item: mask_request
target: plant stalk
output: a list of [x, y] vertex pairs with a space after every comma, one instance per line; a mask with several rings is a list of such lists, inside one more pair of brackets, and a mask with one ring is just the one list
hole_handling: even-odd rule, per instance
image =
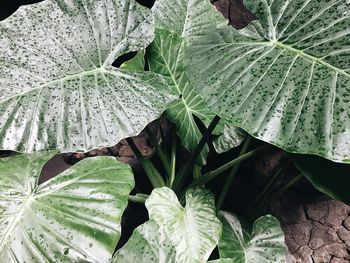
[[134, 143], [132, 139], [133, 138], [127, 138], [126, 140], [137, 158], [140, 161], [141, 165], [146, 173], [147, 176], [151, 183], [154, 188], [158, 188], [166, 185], [162, 177], [154, 166], [150, 161], [143, 157], [136, 145]]
[[162, 164], [165, 169], [167, 175], [170, 176], [170, 166], [169, 159], [167, 155], [160, 146], [157, 142], [155, 137], [149, 127], [147, 127], [144, 129], [149, 139], [160, 159]]
[[[220, 210], [225, 199], [231, 186], [234, 179], [235, 178], [240, 166], [240, 163], [236, 164], [238, 165], [233, 166], [231, 171], [228, 177], [227, 178], [222, 191], [217, 202], [216, 207], [217, 211], [219, 211]], [[249, 146], [253, 137], [249, 136], [248, 137], [245, 141], [239, 154], [238, 157], [243, 155], [243, 154], [247, 153]]]
[[129, 195], [128, 197], [128, 201], [134, 202], [136, 203], [140, 203], [144, 204], [147, 199], [150, 196], [143, 194], [137, 194], [135, 195]]
[[300, 174], [292, 179], [281, 189], [277, 192], [276, 196], [283, 194], [285, 191], [291, 187], [296, 183], [303, 177], [305, 176], [301, 173]]
[[172, 129], [172, 141], [171, 156], [170, 173], [168, 184], [171, 189], [172, 186], [175, 178], [176, 170], [176, 160], [177, 144], [176, 129], [174, 126]]
[[230, 168], [239, 164], [243, 161], [247, 159], [251, 158], [268, 150], [271, 146], [267, 144], [260, 147], [246, 153], [229, 162], [225, 164], [213, 171], [208, 172], [203, 175], [198, 179], [193, 182], [189, 187], [190, 188], [191, 187], [200, 186], [207, 183], [212, 180], [223, 172]]
[[209, 126], [205, 131], [202, 137], [197, 146], [193, 152], [189, 160], [176, 176], [173, 186], [173, 190], [177, 193], [178, 193], [183, 189], [184, 185], [185, 184], [189, 174], [193, 171], [193, 168], [199, 156], [205, 145], [209, 139], [214, 129], [217, 125], [220, 119], [218, 116], [215, 116]]

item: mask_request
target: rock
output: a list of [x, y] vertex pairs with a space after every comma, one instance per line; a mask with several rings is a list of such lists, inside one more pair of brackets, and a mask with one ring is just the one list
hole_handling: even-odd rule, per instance
[[331, 261], [329, 262], [332, 263], [349, 263], [349, 261], [347, 260], [334, 257], [333, 257]]
[[350, 230], [350, 215], [344, 220], [343, 224], [345, 227], [346, 228], [349, 230]]
[[338, 236], [347, 246], [350, 251], [350, 231], [345, 228], [342, 225], [337, 232]]
[[331, 258], [332, 258], [331, 256], [325, 248], [323, 247], [313, 252], [312, 258], [314, 263], [326, 263], [330, 262]]

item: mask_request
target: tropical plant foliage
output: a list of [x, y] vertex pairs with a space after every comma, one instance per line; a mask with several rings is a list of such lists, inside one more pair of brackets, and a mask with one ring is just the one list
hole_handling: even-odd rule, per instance
[[190, 57], [189, 75], [193, 85], [205, 100], [210, 108], [231, 123], [244, 129], [258, 138], [281, 147], [289, 152], [316, 154], [338, 162], [350, 162], [350, 110], [348, 106], [350, 81], [350, 45], [349, 41], [350, 5], [349, 1], [322, 1], [312, 0], [308, 1], [266, 0], [244, 0], [245, 6], [258, 17], [258, 21], [253, 22], [246, 28], [240, 31], [228, 26], [216, 30], [192, 43], [187, 52]]
[[[0, 159], [0, 255], [3, 262], [85, 262], [112, 263], [155, 262], [198, 263], [207, 262], [217, 246], [220, 258], [209, 262], [284, 263], [286, 250], [282, 230], [277, 219], [269, 215], [258, 218], [253, 224], [252, 231], [244, 230], [236, 215], [220, 210], [241, 162], [268, 149], [266, 145], [251, 149], [251, 135], [295, 154], [292, 158], [297, 167], [317, 188], [333, 197], [349, 202], [347, 164], [334, 164], [350, 162], [350, 63], [350, 2], [331, 0], [244, 0], [244, 4], [258, 19], [241, 30], [234, 30], [207, 0], [157, 0], [151, 11], [133, 0], [46, 0], [36, 4], [22, 7], [0, 25], [0, 149], [36, 153], [22, 154]], [[127, 140], [154, 188], [149, 196], [141, 193], [130, 195], [135, 185], [131, 168], [111, 157], [100, 157], [85, 159], [41, 185], [37, 182], [44, 164], [58, 152], [39, 152], [55, 148], [61, 152], [85, 150], [114, 144], [123, 138]], [[182, 145], [191, 152], [190, 158], [177, 167], [177, 137], [173, 134], [170, 151], [159, 144], [150, 130], [146, 130], [164, 168], [161, 172], [156, 169], [151, 160], [144, 158], [130, 137], [137, 134], [149, 123], [163, 113], [174, 124]], [[138, 226], [124, 246], [115, 251], [121, 235], [121, 218], [129, 200], [146, 204], [149, 220]], [[213, 171], [197, 168], [207, 162], [211, 142], [219, 154], [236, 147], [246, 138], [236, 157]], [[215, 205], [215, 196], [204, 185], [231, 167], [230, 173]], [[137, 51], [137, 55], [117, 68], [113, 67], [114, 60], [128, 53]], [[338, 182], [329, 178], [333, 171], [337, 173]], [[305, 153], [324, 157], [307, 157]]]
[[200, 188], [194, 188], [189, 190], [186, 194], [186, 208], [182, 207], [175, 194], [171, 189], [164, 187], [155, 189], [145, 203], [149, 213], [150, 220], [136, 229], [133, 235], [125, 247], [118, 251], [115, 258], [115, 262], [135, 262], [139, 261], [146, 262], [206, 262], [212, 251], [218, 243], [221, 235], [222, 226], [216, 215], [214, 200], [213, 195], [207, 190]]
[[0, 87], [1, 91], [0, 104], [0, 145], [2, 149], [30, 152], [39, 150], [56, 148], [65, 151], [87, 150], [101, 146], [108, 146], [125, 138], [137, 134], [151, 121], [159, 117], [166, 107], [173, 99], [161, 78], [150, 72], [130, 72], [112, 67], [112, 63], [120, 56], [128, 52], [144, 48], [154, 39], [154, 26], [150, 11], [133, 1], [65, 1], [47, 0], [34, 5], [23, 6], [12, 16], [0, 23]]
[[84, 160], [44, 184], [38, 185], [39, 176], [43, 165], [57, 152], [37, 153], [29, 155], [21, 155], [0, 159], [0, 183], [1, 187], [0, 204], [0, 254], [2, 262], [109, 262], [121, 233], [121, 216], [127, 204], [127, 198], [134, 185], [133, 175], [129, 166], [119, 162], [111, 157], [99, 157]]

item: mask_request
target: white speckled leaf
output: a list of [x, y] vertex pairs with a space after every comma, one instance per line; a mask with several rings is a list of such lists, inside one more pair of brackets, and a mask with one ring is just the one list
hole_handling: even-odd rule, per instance
[[209, 191], [203, 188], [195, 188], [191, 189], [186, 192], [186, 208], [182, 207], [173, 191], [168, 188], [164, 187], [153, 190], [150, 196], [146, 201], [146, 206], [148, 210], [150, 219], [155, 221], [164, 230], [172, 244], [175, 248], [176, 254], [175, 262], [180, 263], [202, 263], [206, 261], [217, 244], [221, 235], [222, 226], [219, 220], [216, 216], [216, 213], [213, 194]]
[[143, 224], [134, 230], [133, 234], [128, 241], [121, 249], [117, 251], [113, 259], [113, 263], [177, 263], [175, 260], [175, 249], [171, 243], [163, 228], [160, 228], [155, 222], [151, 220]]
[[88, 150], [95, 147], [111, 145], [126, 137], [138, 134], [148, 123], [159, 116], [174, 97], [170, 96], [164, 84], [158, 76], [149, 72], [131, 72], [111, 67], [114, 60], [125, 53], [145, 48], [154, 38], [154, 27], [150, 11], [131, 0], [75, 0], [46, 0], [37, 4], [23, 6], [10, 17], [0, 24], [0, 148], [29, 152], [43, 149], [56, 148], [65, 151]]
[[216, 9], [210, 2], [209, 0], [157, 0], [152, 8], [155, 18], [155, 23], [157, 27], [164, 28], [172, 31], [185, 38], [189, 42], [193, 41], [197, 38], [210, 32], [221, 26], [229, 24], [228, 22]]
[[98, 157], [86, 159], [73, 166], [56, 177], [38, 186], [37, 182], [43, 165], [56, 153], [48, 153], [21, 155], [0, 159], [0, 254], [1, 262], [16, 263], [33, 262], [37, 263], [54, 262], [91, 262], [98, 263], [109, 262], [120, 236], [121, 227], [120, 223], [122, 214], [127, 204], [127, 198], [134, 184], [133, 175], [130, 167], [110, 157]]
[[282, 231], [278, 220], [275, 218], [269, 215], [261, 217], [254, 222], [252, 233], [251, 235], [247, 234], [242, 228], [240, 223], [237, 217], [229, 213], [222, 211], [219, 212], [219, 217], [223, 225], [223, 233], [218, 246], [221, 260], [214, 262], [227, 262], [242, 263], [285, 263], [285, 252], [284, 235]]
[[190, 57], [189, 69], [192, 83], [208, 104], [209, 108], [233, 124], [239, 126], [258, 138], [281, 147], [289, 152], [316, 154], [338, 162], [350, 162], [350, 109], [349, 105], [350, 95], [350, 2], [346, 0], [273, 0], [244, 0], [245, 5], [259, 18], [263, 30], [238, 31], [231, 27], [222, 28], [198, 40], [187, 50]]

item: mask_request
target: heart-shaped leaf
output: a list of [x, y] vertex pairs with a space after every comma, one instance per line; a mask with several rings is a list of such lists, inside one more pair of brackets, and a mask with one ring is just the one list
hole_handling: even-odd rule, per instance
[[143, 224], [134, 230], [133, 234], [125, 246], [119, 250], [118, 250], [113, 259], [113, 263], [133, 263], [137, 262], [141, 263], [145, 262], [150, 263], [176, 263], [175, 258], [175, 248], [171, 243], [163, 228], [160, 228], [155, 222], [151, 220]]
[[234, 125], [241, 127], [256, 137], [291, 152], [319, 155], [338, 162], [350, 162], [350, 41], [350, 2], [335, 0], [273, 0], [244, 0], [245, 5], [258, 17], [259, 22], [254, 22], [246, 29], [239, 31], [229, 26], [221, 28], [210, 34], [198, 39], [188, 48], [190, 80], [211, 109]]
[[264, 216], [256, 220], [253, 226], [252, 234], [250, 235], [243, 229], [237, 217], [227, 212], [219, 211], [219, 217], [223, 225], [223, 233], [219, 243], [219, 251], [221, 259], [214, 262], [227, 262], [242, 263], [285, 263], [285, 252], [284, 235], [282, 231], [278, 220], [271, 216]]
[[153, 190], [150, 196], [146, 201], [146, 206], [149, 212], [150, 219], [156, 222], [160, 228], [164, 229], [165, 233], [176, 250], [175, 262], [184, 263], [201, 263], [206, 261], [217, 244], [221, 235], [222, 226], [219, 220], [216, 216], [216, 213], [213, 194], [203, 188], [195, 188], [191, 189], [186, 192], [186, 208], [182, 207], [173, 191], [168, 188], [164, 187]]
[[23, 6], [10, 17], [0, 24], [0, 148], [29, 152], [43, 149], [56, 148], [65, 151], [88, 150], [95, 147], [111, 145], [126, 137], [138, 134], [146, 125], [161, 114], [173, 99], [161, 78], [150, 72], [130, 72], [112, 67], [112, 63], [123, 54], [145, 48], [154, 39], [154, 27], [151, 12], [132, 0], [99, 0], [93, 1], [47, 0], [33, 5]]
[[40, 172], [46, 161], [52, 157], [55, 153], [39, 153], [28, 155], [21, 155], [0, 159], [0, 256], [2, 262], [94, 262], [98, 263], [109, 262], [120, 236], [121, 227], [120, 223], [122, 214], [127, 204], [127, 198], [134, 184], [132, 171], [128, 165], [121, 163], [111, 157], [98, 157], [85, 159], [59, 175], [41, 185], [37, 185]]

